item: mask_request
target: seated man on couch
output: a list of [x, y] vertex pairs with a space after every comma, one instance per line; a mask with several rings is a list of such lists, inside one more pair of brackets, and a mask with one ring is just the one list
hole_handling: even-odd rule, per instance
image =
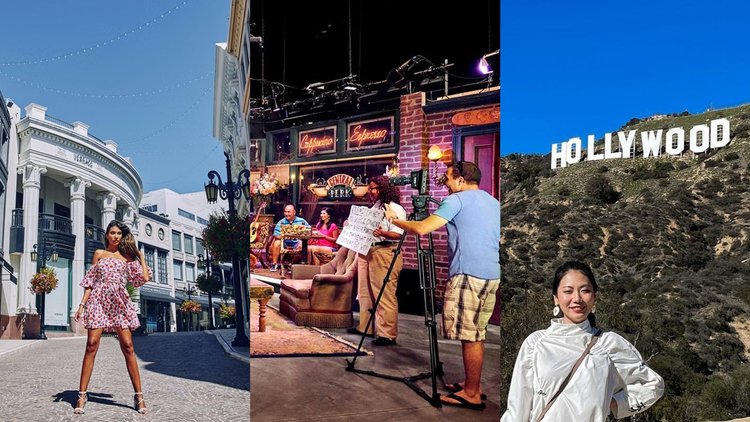
[[[274, 231], [274, 236], [275, 238], [271, 246], [271, 255], [272, 263], [270, 271], [274, 272], [279, 270], [279, 259], [281, 251], [281, 227], [284, 225], [303, 225], [307, 227], [310, 227], [309, 223], [304, 219], [296, 216], [296, 210], [293, 204], [286, 204], [284, 210], [284, 218], [277, 222]], [[284, 240], [286, 249], [301, 250], [302, 246], [301, 240]]]

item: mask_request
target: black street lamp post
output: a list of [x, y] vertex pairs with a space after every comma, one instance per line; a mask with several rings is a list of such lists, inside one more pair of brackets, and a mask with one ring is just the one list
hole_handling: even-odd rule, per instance
[[[208, 172], [209, 182], [204, 186], [208, 203], [215, 203], [218, 196], [228, 201], [228, 214], [231, 226], [234, 227], [236, 222], [237, 214], [234, 201], [239, 200], [242, 195], [249, 201], [250, 199], [250, 175], [249, 170], [244, 169], [239, 172], [237, 182], [232, 182], [231, 163], [228, 153], [224, 152], [226, 165], [227, 183], [223, 183], [220, 174], [213, 170]], [[242, 282], [240, 278], [240, 271], [239, 258], [236, 253], [232, 253], [232, 269], [234, 289], [236, 323], [236, 334], [231, 346], [240, 347], [249, 347], [249, 340], [244, 330], [245, 318], [244, 319], [242, 292]], [[218, 178], [218, 184], [213, 180]]]
[[[197, 293], [197, 290], [186, 281], [186, 286], [184, 290], [184, 291], [188, 296], [188, 300], [192, 300], [191, 295]], [[188, 330], [189, 332], [191, 327], [192, 329], [192, 316], [193, 312], [188, 312], [189, 321], [188, 322]]]
[[[37, 263], [36, 269], [37, 273], [46, 266], [46, 262], [50, 260], [53, 262], [57, 262], [59, 256], [54, 245], [49, 252], [47, 249], [46, 239], [42, 235], [42, 240], [40, 245], [36, 244], [33, 245], [33, 249], [30, 254], [31, 260]], [[42, 292], [40, 296], [40, 304], [39, 308], [40, 320], [40, 328], [39, 339], [47, 339], [44, 328], [46, 293]], [[39, 252], [36, 251], [39, 246]]]
[[[198, 259], [197, 264], [200, 269], [205, 269], [205, 273], [207, 277], [211, 277], [211, 271], [212, 259], [207, 249], [205, 259], [202, 254], [198, 254]], [[209, 329], [212, 330], [215, 328], [214, 323], [213, 313], [212, 292], [210, 289], [207, 293], [208, 293], [209, 309]]]

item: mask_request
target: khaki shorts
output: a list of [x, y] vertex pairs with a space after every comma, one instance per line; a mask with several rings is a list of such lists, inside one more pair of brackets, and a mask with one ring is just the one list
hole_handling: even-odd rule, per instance
[[500, 284], [500, 279], [486, 280], [463, 274], [457, 274], [450, 279], [445, 293], [443, 315], [443, 335], [446, 339], [473, 341], [481, 341], [485, 339], [487, 326], [496, 302], [495, 296]]

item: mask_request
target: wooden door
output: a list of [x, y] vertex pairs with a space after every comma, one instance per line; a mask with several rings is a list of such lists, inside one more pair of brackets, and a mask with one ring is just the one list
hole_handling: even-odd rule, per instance
[[480, 188], [486, 191], [495, 197], [499, 199], [499, 184], [500, 180], [499, 169], [499, 136], [498, 132], [464, 136], [463, 149], [463, 159], [476, 163], [482, 174], [482, 178], [480, 184]]

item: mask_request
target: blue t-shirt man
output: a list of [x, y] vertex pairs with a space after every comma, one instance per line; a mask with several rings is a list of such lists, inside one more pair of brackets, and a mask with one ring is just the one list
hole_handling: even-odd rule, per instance
[[450, 262], [449, 269], [449, 276], [464, 274], [487, 280], [500, 279], [499, 247], [500, 237], [500, 202], [482, 189], [455, 192], [444, 199], [434, 214], [448, 221], [446, 227], [448, 235], [448, 249]]
[[[308, 227], [310, 227], [309, 223], [304, 219], [298, 216], [293, 216], [293, 218], [291, 221], [286, 217], [279, 221], [276, 225], [274, 231], [274, 236], [279, 237], [281, 236], [281, 227], [285, 225], [302, 225]], [[291, 240], [284, 240], [285, 247], [289, 249], [293, 249], [300, 245], [302, 241], [293, 239]]]

